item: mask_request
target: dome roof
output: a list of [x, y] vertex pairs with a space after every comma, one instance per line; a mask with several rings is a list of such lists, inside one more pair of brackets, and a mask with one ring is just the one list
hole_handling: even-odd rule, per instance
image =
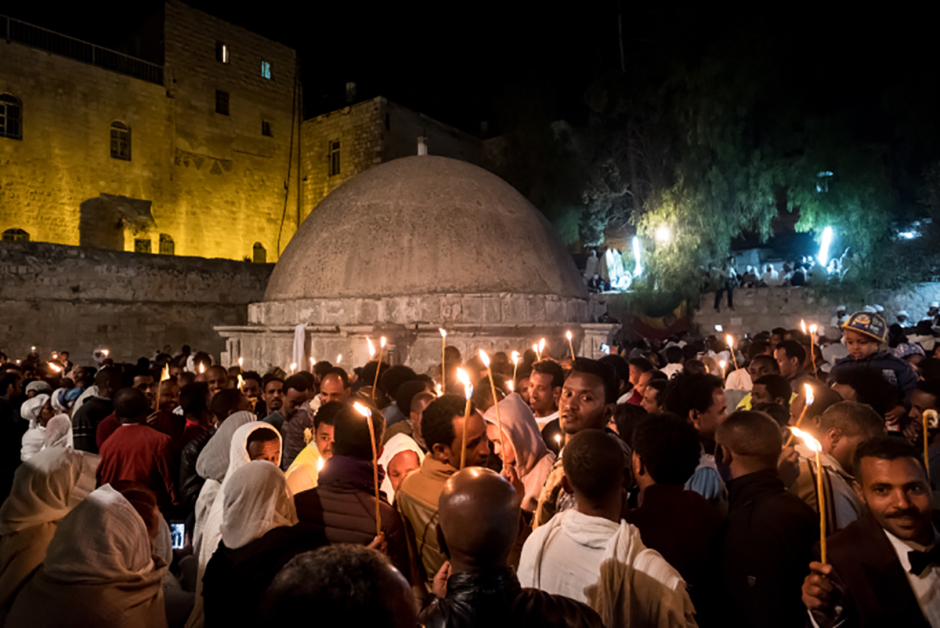
[[264, 300], [379, 298], [409, 295], [514, 293], [587, 299], [587, 293], [579, 272], [556, 232], [542, 214], [507, 182], [483, 169], [460, 160], [431, 156], [411, 156], [376, 166], [346, 181], [322, 201], [298, 229], [277, 264], [268, 285]]

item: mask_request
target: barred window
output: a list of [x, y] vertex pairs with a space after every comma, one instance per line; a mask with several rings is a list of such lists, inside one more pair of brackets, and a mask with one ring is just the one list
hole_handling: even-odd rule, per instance
[[159, 239], [159, 251], [161, 255], [174, 255], [175, 251], [175, 244], [171, 236], [167, 234], [160, 234]]
[[0, 137], [4, 137], [18, 140], [22, 140], [22, 102], [13, 96], [8, 94], [2, 94], [0, 97]]
[[135, 246], [134, 251], [137, 253], [151, 253], [151, 239], [135, 239]]
[[24, 230], [15, 228], [5, 230], [2, 234], [2, 241], [27, 242], [31, 241], [29, 233]]
[[110, 149], [112, 158], [128, 161], [131, 161], [131, 128], [117, 120], [111, 124], [110, 131]]

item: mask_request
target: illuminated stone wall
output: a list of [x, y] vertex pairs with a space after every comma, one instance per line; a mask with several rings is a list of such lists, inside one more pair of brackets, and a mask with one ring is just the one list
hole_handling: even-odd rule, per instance
[[[0, 93], [11, 93], [23, 102], [23, 140], [0, 138], [0, 231], [17, 227], [29, 232], [31, 240], [76, 245], [83, 241], [133, 251], [136, 239], [150, 239], [152, 252], [159, 252], [160, 233], [172, 238], [176, 255], [252, 259], [254, 243], [263, 245], [268, 263], [275, 261], [296, 229], [299, 216], [299, 148], [301, 97], [293, 50], [171, 0], [164, 8], [165, 87], [12, 42], [0, 42]], [[149, 201], [153, 223], [140, 231], [125, 227], [120, 215], [93, 200], [103, 194]], [[110, 125], [118, 120], [131, 128], [131, 161], [110, 157]], [[230, 115], [216, 113], [216, 90], [228, 91]], [[216, 41], [228, 45], [230, 63], [216, 62]], [[271, 79], [262, 77], [261, 61], [270, 63]], [[273, 138], [262, 135], [262, 121], [269, 122]]]
[[[425, 137], [429, 155], [449, 157], [486, 167], [483, 140], [383, 98], [378, 97], [303, 121], [302, 144], [303, 216], [308, 215], [323, 198], [347, 179], [373, 166], [392, 160], [417, 154], [419, 137]], [[331, 177], [329, 169], [330, 143], [340, 141], [340, 173]]]
[[248, 303], [261, 300], [273, 265], [185, 257], [148, 255], [42, 243], [0, 243], [0, 248], [0, 349], [13, 358], [25, 356], [33, 344], [46, 356], [53, 351], [69, 350], [75, 363], [89, 363], [94, 348], [108, 348], [115, 360], [134, 361], [141, 356], [151, 356], [154, 350], [169, 343], [177, 352], [184, 343], [219, 357], [225, 346], [222, 338], [213, 329], [213, 325], [238, 325], [247, 323]]

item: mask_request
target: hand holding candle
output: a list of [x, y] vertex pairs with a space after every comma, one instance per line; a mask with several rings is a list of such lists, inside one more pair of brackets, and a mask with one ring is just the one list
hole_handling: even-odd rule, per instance
[[473, 387], [468, 375], [463, 369], [457, 368], [457, 379], [463, 384], [466, 398], [466, 405], [463, 419], [462, 440], [460, 463], [460, 469], [463, 469], [465, 465], [466, 450], [467, 428], [472, 407], [471, 399], [473, 391]]
[[817, 502], [820, 521], [820, 536], [821, 562], [825, 565], [827, 561], [826, 540], [826, 507], [823, 476], [824, 471], [821, 462], [821, 456], [822, 448], [820, 443], [810, 434], [796, 427], [789, 428], [794, 436], [801, 438], [809, 449], [815, 452], [816, 465], [817, 493]]
[[372, 449], [374, 477], [375, 503], [376, 535], [382, 534], [380, 511], [380, 491], [378, 477], [378, 472], [377, 451], [371, 409], [358, 402], [354, 402], [354, 407], [367, 421], [367, 425], [370, 435]]

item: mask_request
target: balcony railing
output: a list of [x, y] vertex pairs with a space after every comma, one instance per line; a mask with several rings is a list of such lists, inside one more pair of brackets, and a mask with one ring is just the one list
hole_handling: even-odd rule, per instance
[[8, 17], [0, 15], [0, 34], [8, 42], [12, 41], [59, 55], [156, 84], [163, 85], [163, 67], [140, 59], [67, 36]]

